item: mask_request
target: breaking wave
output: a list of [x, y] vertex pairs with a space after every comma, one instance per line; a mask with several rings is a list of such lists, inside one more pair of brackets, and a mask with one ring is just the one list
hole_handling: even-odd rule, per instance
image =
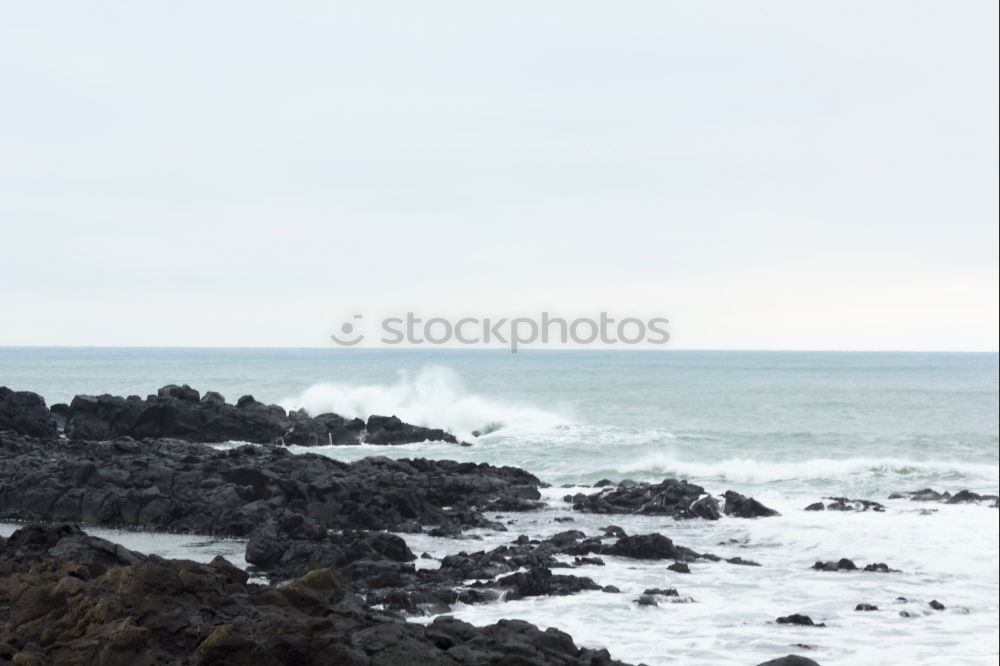
[[565, 423], [565, 419], [558, 414], [533, 407], [515, 405], [469, 393], [457, 375], [449, 367], [429, 366], [422, 369], [414, 376], [401, 372], [399, 380], [391, 384], [352, 384], [332, 382], [314, 384], [301, 393], [280, 402], [281, 406], [289, 410], [302, 408], [311, 415], [333, 412], [349, 417], [366, 418], [372, 414], [395, 415], [404, 421], [422, 426], [442, 428], [460, 437], [468, 436], [472, 431], [478, 431], [484, 435], [495, 431], [522, 430], [533, 431], [549, 429]]

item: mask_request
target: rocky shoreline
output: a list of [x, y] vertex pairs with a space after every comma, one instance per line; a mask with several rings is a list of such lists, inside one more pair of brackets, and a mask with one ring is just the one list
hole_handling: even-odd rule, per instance
[[[498, 514], [537, 511], [545, 484], [524, 469], [444, 460], [367, 458], [350, 464], [312, 453], [292, 454], [285, 446], [295, 443], [398, 443], [431, 439], [459, 443], [445, 431], [406, 424], [391, 416], [349, 420], [332, 413], [313, 417], [243, 397], [232, 405], [210, 391], [203, 396], [186, 386], [167, 386], [149, 397], [78, 396], [68, 405], [47, 406], [39, 395], [0, 388], [0, 519], [30, 523], [0, 544], [0, 658], [22, 663], [238, 663], [252, 658], [253, 663], [436, 664], [617, 664], [606, 650], [579, 649], [567, 634], [511, 619], [478, 628], [442, 615], [455, 603], [471, 604], [591, 591], [619, 595], [619, 589], [573, 572], [577, 567], [603, 564], [603, 557], [664, 561], [674, 573], [687, 573], [692, 562], [759, 567], [756, 562], [695, 551], [660, 533], [630, 534], [612, 524], [593, 534], [571, 529], [541, 540], [514, 535], [501, 547], [443, 556], [436, 567], [420, 566], [402, 534], [460, 538], [467, 529], [506, 532]], [[658, 483], [600, 481], [591, 492], [564, 496], [566, 504], [579, 513], [667, 516], [677, 520], [763, 519], [779, 513], [730, 489], [718, 496], [684, 480], [668, 479]], [[249, 583], [248, 573], [219, 558], [207, 565], [137, 553], [83, 533], [77, 524], [244, 538], [250, 573], [270, 580], [269, 586]], [[827, 498], [806, 510], [884, 511], [875, 501]], [[631, 601], [640, 607], [687, 600], [676, 588], [656, 588]], [[946, 496], [918, 490], [912, 500], [985, 503], [996, 498], [964, 492]], [[819, 572], [861, 570], [845, 558], [814, 565]], [[439, 615], [427, 627], [404, 621], [411, 615]], [[257, 443], [220, 449], [206, 444], [234, 440]], [[887, 564], [863, 566], [865, 571], [893, 573]], [[816, 663], [789, 655], [774, 664]]]

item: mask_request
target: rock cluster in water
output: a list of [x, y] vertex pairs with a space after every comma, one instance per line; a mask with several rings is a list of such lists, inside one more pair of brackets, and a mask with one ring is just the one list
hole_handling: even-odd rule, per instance
[[953, 494], [947, 491], [939, 492], [929, 488], [920, 490], [890, 494], [889, 499], [906, 499], [919, 502], [934, 502], [950, 504], [971, 504], [990, 503], [991, 508], [1000, 508], [1000, 495], [981, 495], [966, 489]]
[[868, 511], [881, 512], [885, 512], [885, 506], [878, 502], [870, 500], [858, 499], [849, 499], [845, 497], [826, 497], [827, 502], [817, 502], [809, 505], [803, 510], [810, 511], [846, 511], [863, 512]]
[[611, 481], [603, 480], [595, 485], [602, 490], [591, 494], [580, 493], [565, 496], [564, 500], [572, 504], [574, 510], [589, 513], [664, 515], [679, 519], [699, 518], [716, 521], [723, 515], [744, 518], [778, 516], [778, 512], [765, 506], [753, 498], [748, 498], [731, 490], [725, 491], [722, 503], [699, 486], [682, 480], [667, 479], [659, 483], [639, 483], [629, 480], [624, 480], [615, 485]]
[[811, 568], [819, 571], [859, 571], [881, 573], [899, 573], [899, 570], [890, 568], [886, 563], [871, 563], [863, 567], [858, 567], [855, 562], [847, 558], [842, 558], [837, 561], [817, 561]]

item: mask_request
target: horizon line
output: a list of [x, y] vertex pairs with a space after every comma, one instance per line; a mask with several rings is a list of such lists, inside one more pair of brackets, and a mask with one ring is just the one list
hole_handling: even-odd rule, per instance
[[513, 354], [508, 347], [498, 346], [485, 347], [476, 345], [460, 346], [429, 345], [353, 347], [331, 346], [273, 346], [269, 345], [235, 346], [209, 345], [0, 345], [0, 350], [30, 350], [59, 349], [63, 350], [132, 349], [165, 350], [319, 350], [346, 352], [363, 352], [386, 351], [394, 352], [425, 351], [503, 352], [515, 356], [522, 353], [550, 351], [556, 352], [718, 352], [789, 353], [915, 353], [968, 354], [1000, 354], [1000, 349], [896, 349], [768, 348], [747, 348], [675, 347], [665, 348], [651, 347], [609, 346], [591, 347], [587, 346], [529, 347], [521, 348]]

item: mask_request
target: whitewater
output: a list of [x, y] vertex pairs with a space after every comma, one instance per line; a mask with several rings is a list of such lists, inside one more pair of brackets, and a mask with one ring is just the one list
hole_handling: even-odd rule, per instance
[[[760, 568], [699, 562], [688, 575], [666, 571], [665, 564], [605, 557], [606, 566], [585, 566], [575, 573], [621, 589], [621, 595], [595, 592], [455, 608], [453, 614], [478, 625], [513, 616], [567, 631], [582, 645], [608, 647], [616, 658], [650, 664], [750, 664], [793, 651], [825, 664], [997, 664], [1000, 614], [1000, 530], [996, 508], [889, 500], [889, 494], [926, 488], [998, 493], [998, 355], [788, 352], [526, 352], [515, 357], [498, 352], [338, 350], [0, 349], [0, 384], [41, 393], [51, 405], [80, 393], [146, 394], [167, 383], [184, 383], [234, 399], [244, 394], [314, 414], [331, 411], [350, 417], [392, 413], [411, 423], [446, 428], [472, 447], [429, 442], [392, 447], [360, 446], [291, 447], [348, 461], [370, 456], [445, 458], [523, 467], [551, 485], [544, 492], [549, 508], [537, 513], [502, 514], [508, 533], [474, 532], [461, 540], [402, 534], [413, 551], [439, 557], [451, 552], [489, 549], [523, 534], [535, 538], [574, 528], [589, 533], [614, 523], [630, 533], [659, 532], [697, 551], [755, 560]], [[683, 521], [655, 517], [586, 515], [572, 512], [563, 496], [588, 491], [599, 480], [659, 481], [668, 477], [684, 478], [717, 495], [732, 488], [780, 511], [780, 517], [753, 520]], [[219, 553], [245, 567], [239, 540], [90, 529], [140, 551], [207, 561]], [[886, 505], [886, 512], [806, 512], [804, 507], [831, 495], [876, 500]], [[902, 573], [816, 572], [811, 564], [843, 557], [862, 563], [885, 562]], [[650, 587], [677, 587], [682, 602], [641, 608], [632, 601]], [[778, 626], [774, 619], [799, 612], [826, 624], [823, 628]], [[860, 602], [878, 605], [878, 612], [854, 611]], [[929, 610], [931, 599], [945, 604], [944, 611]]]

